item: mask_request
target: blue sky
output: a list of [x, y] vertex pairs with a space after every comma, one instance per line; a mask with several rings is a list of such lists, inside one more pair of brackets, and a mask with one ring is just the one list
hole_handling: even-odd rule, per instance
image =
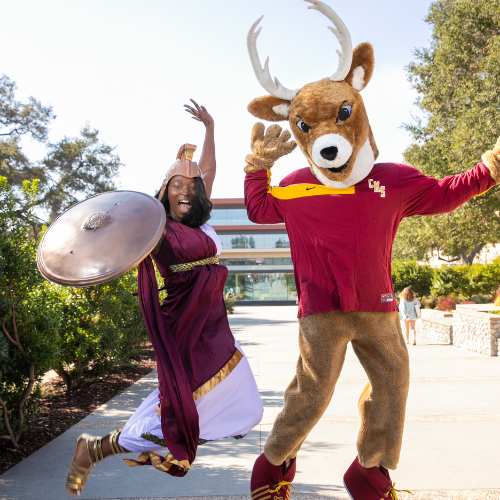
[[[258, 48], [262, 62], [269, 54], [271, 75], [278, 78], [287, 88], [297, 88], [330, 75], [336, 70], [338, 42], [327, 28], [331, 23], [317, 11], [307, 9], [308, 4], [300, 0], [133, 0], [24, 0], [2, 4], [2, 45], [0, 51], [0, 71], [18, 83], [18, 98], [32, 95], [43, 103], [52, 105], [57, 116], [51, 127], [50, 139], [55, 142], [66, 136], [75, 136], [86, 123], [100, 131], [101, 137], [114, 146], [123, 163], [119, 183], [121, 188], [154, 193], [159, 186], [180, 145], [188, 141], [202, 147], [204, 126], [189, 118], [182, 105], [192, 98], [205, 105], [215, 119], [218, 172], [213, 197], [243, 197], [244, 158], [250, 151], [250, 134], [255, 118], [245, 110], [251, 100], [266, 93], [255, 79], [246, 48], [246, 35], [253, 22], [264, 14]], [[430, 31], [424, 20], [432, 1], [327, 0], [329, 4], [343, 20], [350, 32], [353, 46], [368, 40], [374, 47], [376, 64], [372, 81], [362, 93], [380, 154], [379, 161], [402, 161], [402, 154], [408, 143], [408, 135], [401, 127], [402, 123], [410, 123], [419, 110], [413, 105], [417, 95], [410, 88], [404, 68], [413, 58], [413, 49], [429, 45]], [[300, 151], [296, 150], [273, 167], [273, 184], [295, 169], [308, 166]], [[31, 158], [39, 157], [44, 151], [27, 141], [25, 147]]]

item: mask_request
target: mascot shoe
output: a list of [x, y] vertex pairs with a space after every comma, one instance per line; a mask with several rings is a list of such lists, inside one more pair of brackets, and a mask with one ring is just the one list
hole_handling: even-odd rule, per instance
[[252, 472], [251, 483], [251, 494], [252, 500], [289, 500], [290, 494], [290, 488], [295, 489], [291, 483], [294, 478], [296, 469], [296, 459], [292, 460], [288, 468], [285, 463], [278, 466], [272, 465], [267, 459], [263, 452], [257, 459]]
[[395, 483], [393, 485], [388, 471], [382, 467], [365, 468], [361, 466], [357, 457], [344, 475], [344, 485], [349, 495], [352, 500], [397, 500], [397, 492], [400, 491], [410, 492], [406, 490], [398, 490], [394, 489]]

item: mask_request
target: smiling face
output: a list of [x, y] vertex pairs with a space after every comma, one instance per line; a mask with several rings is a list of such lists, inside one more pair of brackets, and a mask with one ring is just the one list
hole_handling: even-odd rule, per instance
[[175, 220], [179, 221], [191, 210], [191, 204], [189, 197], [194, 195], [195, 191], [195, 182], [193, 178], [183, 177], [185, 176], [177, 175], [170, 180], [168, 187], [168, 199], [170, 207], [170, 216]]

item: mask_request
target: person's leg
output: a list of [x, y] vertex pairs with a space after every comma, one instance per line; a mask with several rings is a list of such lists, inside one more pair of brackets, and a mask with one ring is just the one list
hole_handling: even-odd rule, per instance
[[415, 327], [416, 323], [416, 320], [411, 320], [409, 321], [410, 325], [410, 328], [413, 332], [413, 345], [416, 345], [416, 331]]
[[264, 448], [265, 455], [269, 462], [276, 466], [295, 457], [306, 437], [324, 413], [331, 399], [344, 362], [347, 345], [351, 337], [350, 319], [354, 313], [345, 313], [337, 311], [309, 315], [299, 319], [300, 330], [299, 335], [300, 356], [297, 365], [295, 377], [286, 390], [284, 408], [278, 416]]
[[359, 462], [365, 468], [382, 466], [386, 469], [396, 469], [401, 447], [407, 398], [409, 387], [409, 361], [408, 352], [401, 331], [398, 312], [358, 312], [355, 337], [352, 341], [353, 348], [367, 374], [371, 384], [364, 389], [359, 401], [359, 409], [362, 421], [357, 443]]
[[99, 436], [91, 436], [87, 434], [83, 434], [79, 437], [75, 446], [75, 453], [66, 480], [66, 487], [68, 492], [72, 497], [76, 497], [80, 496], [84, 488], [92, 467], [109, 456], [129, 452], [118, 444], [118, 440], [121, 429], [111, 432], [102, 438]]
[[77, 440], [73, 459], [67, 476], [66, 485], [68, 493], [74, 497], [80, 496], [84, 488], [92, 467], [109, 456], [115, 454], [133, 452], [153, 451], [161, 448], [154, 443], [146, 440], [141, 435], [147, 432], [161, 436], [161, 426], [159, 417], [156, 412], [158, 401], [159, 390], [155, 389], [142, 403], [130, 418], [123, 429], [116, 430], [103, 437], [83, 434]]
[[405, 327], [406, 339], [406, 343], [409, 344], [409, 321], [406, 321], [405, 319], [404, 323]]
[[94, 463], [104, 460], [106, 457], [121, 453], [128, 453], [128, 451], [117, 443], [121, 430], [121, 429], [112, 432], [103, 437], [95, 436], [89, 436], [88, 449], [89, 453], [87, 455], [87, 448], [85, 439], [81, 439], [76, 447], [73, 461], [80, 467], [89, 467], [90, 465], [89, 458]]

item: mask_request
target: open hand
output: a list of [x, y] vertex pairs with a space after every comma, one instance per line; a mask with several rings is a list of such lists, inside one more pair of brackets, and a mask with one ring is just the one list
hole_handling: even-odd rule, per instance
[[213, 119], [204, 106], [200, 106], [192, 99], [189, 100], [194, 104], [195, 108], [189, 105], [184, 105], [186, 111], [192, 115], [192, 118], [203, 123], [207, 127], [214, 127], [214, 121]]
[[498, 183], [500, 183], [500, 139], [499, 137], [493, 149], [493, 150], [488, 151], [483, 154], [482, 159], [483, 161], [489, 169], [491, 173], [492, 178]]
[[282, 131], [281, 125], [273, 124], [265, 132], [265, 127], [263, 123], [258, 122], [253, 126], [251, 141], [251, 146], [253, 154], [247, 156], [246, 161], [249, 166], [254, 167], [247, 170], [248, 166], [245, 170], [247, 173], [263, 169], [269, 170], [276, 160], [292, 152], [297, 145], [295, 141], [289, 141], [291, 134], [288, 130]]

